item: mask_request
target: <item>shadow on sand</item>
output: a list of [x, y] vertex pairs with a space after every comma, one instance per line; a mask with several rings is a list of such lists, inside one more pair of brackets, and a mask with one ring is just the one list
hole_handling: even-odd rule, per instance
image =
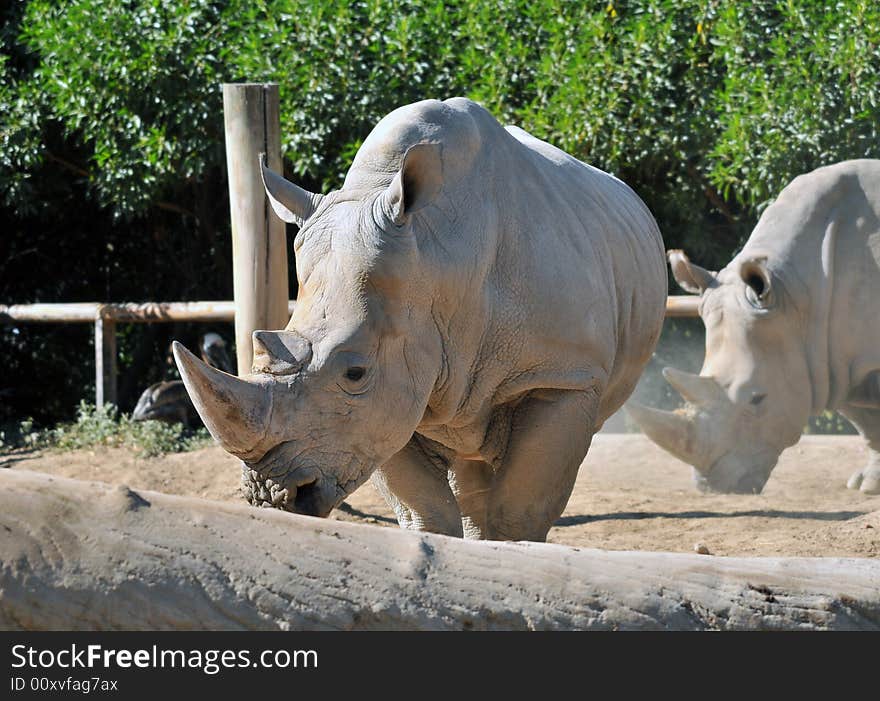
[[790, 511], [768, 510], [751, 510], [749, 511], [723, 512], [699, 511], [667, 512], [619, 512], [604, 514], [566, 516], [559, 519], [554, 525], [558, 527], [565, 527], [586, 524], [599, 521], [618, 520], [675, 519], [690, 519], [729, 518], [750, 517], [829, 521], [844, 521], [861, 516], [870, 512], [860, 511]]
[[349, 515], [368, 520], [386, 523], [394, 525], [398, 525], [398, 520], [377, 514], [368, 513], [360, 510], [352, 506], [347, 502], [343, 502], [337, 509]]
[[10, 452], [4, 453], [0, 453], [0, 469], [6, 468], [10, 468], [16, 463], [37, 457], [38, 449], [34, 448], [18, 448]]

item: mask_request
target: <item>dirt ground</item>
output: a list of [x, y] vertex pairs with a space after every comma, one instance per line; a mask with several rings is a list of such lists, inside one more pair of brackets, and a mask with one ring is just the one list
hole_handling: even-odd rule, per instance
[[[848, 436], [807, 436], [784, 453], [761, 496], [701, 495], [691, 485], [690, 468], [667, 454], [640, 435], [602, 434], [595, 437], [565, 512], [549, 535], [549, 542], [616, 550], [654, 550], [692, 552], [698, 542], [706, 546], [711, 554], [733, 556], [839, 556], [880, 557], [880, 496], [870, 497], [844, 488], [849, 474], [866, 462], [866, 452], [860, 438]], [[193, 452], [141, 460], [126, 450], [22, 453], [0, 457], [0, 467], [32, 470], [81, 479], [127, 484], [131, 487], [216, 500], [238, 500], [239, 467], [236, 460], [215, 447]], [[397, 527], [392, 513], [369, 482], [355, 493], [331, 517]]]

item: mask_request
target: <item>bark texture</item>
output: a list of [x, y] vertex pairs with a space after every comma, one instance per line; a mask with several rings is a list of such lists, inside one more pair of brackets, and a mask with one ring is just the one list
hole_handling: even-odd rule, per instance
[[24, 630], [63, 629], [300, 629], [880, 629], [880, 561], [850, 558], [725, 558], [686, 554], [589, 550], [549, 544], [477, 542], [293, 515], [273, 510], [173, 496], [22, 471], [0, 470], [0, 628]]

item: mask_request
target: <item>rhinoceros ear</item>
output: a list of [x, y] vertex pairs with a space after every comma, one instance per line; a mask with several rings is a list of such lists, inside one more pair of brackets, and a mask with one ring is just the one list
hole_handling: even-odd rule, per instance
[[290, 182], [267, 167], [265, 153], [261, 153], [259, 157], [261, 175], [265, 191], [274, 211], [279, 218], [288, 223], [294, 223], [300, 226], [314, 213], [323, 197], [322, 195], [309, 192]]
[[761, 308], [767, 307], [771, 300], [771, 276], [766, 264], [766, 256], [747, 258], [740, 265], [739, 274], [746, 286], [746, 296], [749, 302], [754, 306]]
[[693, 294], [702, 294], [705, 290], [718, 284], [715, 273], [707, 270], [691, 262], [686, 254], [681, 250], [669, 250], [667, 255], [673, 275], [679, 286], [686, 291]]
[[400, 169], [394, 178], [386, 194], [388, 204], [395, 224], [401, 226], [408, 220], [409, 216], [434, 200], [441, 191], [443, 185], [442, 146], [438, 143], [420, 143], [412, 146], [405, 153]]

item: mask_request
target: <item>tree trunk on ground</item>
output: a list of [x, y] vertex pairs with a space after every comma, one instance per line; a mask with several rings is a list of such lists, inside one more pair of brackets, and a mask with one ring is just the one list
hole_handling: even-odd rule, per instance
[[473, 542], [372, 526], [296, 516], [273, 510], [180, 497], [4, 469], [0, 473], [0, 628], [15, 629], [846, 629], [880, 629], [880, 561], [867, 559], [795, 558], [729, 558], [684, 554], [587, 550], [547, 544]]

